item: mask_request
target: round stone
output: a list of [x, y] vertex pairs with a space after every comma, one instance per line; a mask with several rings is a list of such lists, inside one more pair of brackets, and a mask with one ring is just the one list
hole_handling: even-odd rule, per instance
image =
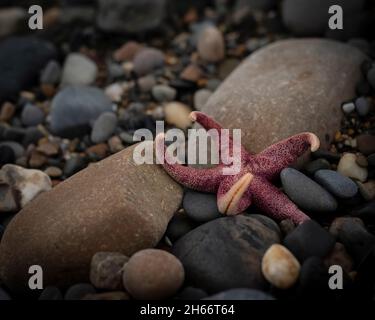
[[231, 217], [225, 217], [213, 220], [198, 227], [179, 239], [173, 246], [173, 253], [180, 259], [184, 266], [187, 279], [191, 285], [201, 288], [209, 293], [214, 293], [234, 288], [247, 287], [262, 289], [266, 287], [266, 283], [261, 273], [261, 260], [264, 253], [269, 246], [280, 241], [280, 230], [274, 221], [262, 215], [238, 215]]
[[222, 215], [219, 211], [217, 205], [217, 199], [216, 195], [212, 194], [202, 193], [190, 190], [188, 190], [184, 196], [183, 203], [183, 207], [186, 213], [189, 217], [195, 221], [200, 222], [205, 222], [213, 220], [217, 218], [222, 217]]
[[95, 63], [90, 59], [84, 55], [79, 53], [70, 53], [66, 58], [62, 73], [62, 79], [61, 81], [62, 85], [88, 85], [92, 84], [95, 80], [97, 75], [98, 69]]
[[190, 107], [182, 103], [178, 102], [171, 102], [164, 106], [165, 119], [167, 122], [179, 128], [183, 129], [187, 129], [192, 124], [190, 119], [189, 116], [192, 110], [191, 111]]
[[91, 138], [92, 142], [97, 143], [99, 143], [107, 141], [112, 135], [115, 131], [117, 124], [117, 119], [116, 115], [112, 112], [107, 112], [103, 113], [98, 117], [94, 123], [91, 133]]
[[273, 244], [266, 252], [263, 257], [262, 262], [262, 272], [265, 278], [273, 285], [277, 288], [283, 289], [287, 289], [293, 286], [296, 282], [299, 276], [300, 269], [300, 265], [298, 261], [288, 249], [283, 246], [279, 244]]
[[89, 129], [89, 125], [94, 121], [104, 112], [111, 111], [112, 107], [111, 101], [107, 97], [102, 90], [94, 87], [74, 86], [69, 86], [60, 91], [53, 99], [50, 113], [51, 121], [51, 128], [54, 133], [60, 136], [67, 137], [74, 137], [86, 133]]
[[22, 111], [21, 118], [22, 123], [26, 126], [36, 126], [44, 121], [44, 112], [38, 107], [32, 104], [28, 103], [24, 107]]
[[134, 70], [137, 74], [139, 76], [143, 76], [148, 74], [152, 72], [156, 69], [160, 68], [164, 66], [164, 60], [165, 58], [163, 52], [157, 49], [151, 48], [146, 48], [137, 53], [133, 61], [134, 66]]
[[177, 91], [173, 88], [169, 86], [165, 85], [157, 85], [152, 88], [152, 94], [156, 101], [157, 100], [159, 102], [168, 102], [174, 100], [177, 94]]
[[285, 237], [284, 242], [284, 246], [290, 250], [297, 259], [301, 262], [308, 258], [312, 256], [323, 257], [327, 255], [332, 249], [335, 243], [335, 240], [331, 234], [329, 233], [316, 222], [312, 220], [307, 220], [298, 226], [289, 234]]
[[97, 252], [93, 257], [91, 261], [90, 274], [90, 280], [93, 285], [99, 289], [116, 290], [122, 288], [122, 272], [124, 264], [130, 259], [124, 255], [120, 253], [106, 252]]
[[166, 233], [167, 237], [173, 242], [174, 242], [192, 230], [196, 227], [196, 223], [191, 219], [184, 213], [176, 213], [171, 220], [168, 225]]
[[347, 102], [349, 103], [344, 103], [342, 106], [343, 111], [345, 114], [349, 114], [354, 111], [356, 107], [354, 103], [352, 102]]
[[359, 116], [364, 117], [369, 113], [370, 109], [370, 104], [367, 98], [363, 97], [360, 97], [355, 100], [355, 102], [356, 110]]
[[184, 281], [184, 269], [180, 261], [174, 256], [166, 251], [155, 249], [146, 249], [135, 253], [124, 267], [123, 280], [124, 286], [133, 298], [140, 299], [150, 300], [168, 298], [178, 291]]
[[334, 195], [340, 198], [350, 198], [355, 196], [358, 192], [358, 188], [356, 184], [350, 179], [333, 170], [320, 170], [315, 173], [314, 178], [317, 182], [325, 188]]
[[338, 165], [337, 170], [337, 172], [344, 176], [363, 182], [367, 180], [368, 173], [367, 169], [359, 166], [356, 161], [356, 155], [351, 153], [345, 153], [341, 158]]
[[362, 134], [356, 138], [359, 151], [365, 155], [369, 155], [373, 153], [375, 153], [375, 135], [367, 134]]
[[202, 59], [208, 62], [215, 63], [220, 61], [224, 58], [225, 54], [225, 44], [223, 36], [220, 30], [213, 26], [206, 26], [200, 33], [198, 39], [197, 49], [199, 54]]
[[330, 193], [325, 190], [317, 183], [298, 171], [292, 168], [287, 168], [282, 170], [281, 175], [280, 173], [281, 180], [284, 190], [291, 200], [301, 208], [308, 211], [326, 212], [335, 211], [337, 207], [337, 203]]

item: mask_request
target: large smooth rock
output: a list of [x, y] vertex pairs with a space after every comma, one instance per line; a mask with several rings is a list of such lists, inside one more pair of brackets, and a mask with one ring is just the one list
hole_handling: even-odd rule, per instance
[[267, 146], [279, 140], [300, 132], [309, 131], [313, 132], [319, 136], [323, 147], [328, 145], [325, 138], [327, 133], [331, 139], [335, 131], [340, 128], [341, 112], [340, 107], [341, 103], [355, 96], [355, 86], [360, 76], [360, 65], [365, 57], [361, 52], [344, 44], [328, 40], [316, 39], [302, 39], [298, 40], [287, 40], [274, 43], [254, 53], [239, 66], [222, 84], [210, 98], [202, 111], [212, 116], [226, 128], [232, 128], [242, 129], [242, 142], [248, 150], [258, 152]]
[[276, 223], [268, 217], [260, 215], [239, 215], [234, 217], [219, 218], [202, 225], [188, 233], [177, 241], [173, 248], [173, 253], [177, 256], [184, 266], [187, 281], [197, 287], [201, 288], [210, 293], [214, 293], [235, 288], [244, 288], [263, 289], [267, 285], [261, 273], [261, 258], [269, 246], [280, 241], [280, 231]]
[[102, 251], [120, 252], [128, 256], [142, 249], [154, 247], [162, 237], [169, 221], [179, 206], [182, 199], [182, 188], [167, 175], [159, 165], [136, 165], [133, 161], [133, 146], [91, 166], [58, 185], [49, 192], [42, 194], [17, 214], [8, 226], [0, 244], [0, 278], [11, 289], [19, 291], [28, 289], [28, 269], [30, 265], [39, 264], [44, 270], [44, 285], [67, 286], [76, 283], [88, 281], [91, 257], [97, 252]]

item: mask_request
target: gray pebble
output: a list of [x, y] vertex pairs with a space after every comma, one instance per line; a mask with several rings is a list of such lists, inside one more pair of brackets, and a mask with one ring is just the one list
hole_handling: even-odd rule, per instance
[[370, 110], [370, 105], [369, 101], [366, 98], [362, 97], [360, 97], [355, 100], [356, 110], [359, 116], [363, 116], [361, 117], [367, 116]]
[[117, 124], [117, 118], [115, 114], [111, 112], [104, 112], [106, 113], [102, 113], [94, 123], [93, 128], [91, 134], [91, 140], [95, 143], [99, 143], [104, 142], [109, 139], [114, 132], [116, 128]]
[[334, 195], [340, 198], [350, 198], [356, 195], [358, 191], [358, 187], [350, 178], [346, 177], [335, 171], [331, 170], [320, 170], [316, 172], [314, 177], [317, 182]]
[[317, 183], [300, 172], [291, 168], [284, 168], [280, 175], [282, 184], [285, 192], [294, 203], [303, 210], [321, 212], [326, 212], [335, 211], [337, 208], [337, 203], [330, 193], [328, 192]]
[[345, 114], [349, 114], [354, 111], [356, 107], [354, 103], [352, 102], [347, 102], [342, 105], [342, 109]]
[[62, 72], [61, 68], [58, 62], [54, 60], [51, 60], [46, 66], [43, 70], [40, 77], [40, 82], [43, 84], [50, 84], [55, 85], [59, 83], [60, 81], [61, 76]]
[[21, 116], [22, 123], [26, 126], [36, 126], [42, 123], [44, 119], [45, 116], [43, 111], [38, 107], [32, 104], [29, 103], [24, 106]]
[[157, 85], [152, 88], [152, 94], [156, 101], [157, 100], [159, 102], [168, 102], [174, 100], [176, 97], [177, 93], [176, 89], [166, 85]]
[[220, 217], [223, 215], [219, 211], [217, 205], [217, 200], [216, 195], [212, 194], [202, 193], [190, 190], [185, 193], [183, 201], [183, 207], [186, 213], [189, 217], [195, 221], [200, 222], [206, 222]]

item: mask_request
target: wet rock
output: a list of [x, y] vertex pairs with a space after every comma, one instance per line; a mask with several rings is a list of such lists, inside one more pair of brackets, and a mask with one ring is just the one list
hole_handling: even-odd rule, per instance
[[297, 259], [301, 262], [312, 256], [323, 257], [329, 253], [332, 249], [335, 243], [334, 237], [324, 229], [316, 222], [312, 220], [308, 220], [298, 226], [289, 234], [285, 237], [284, 241], [284, 245], [295, 255]]
[[[313, 132], [319, 136], [323, 148], [329, 146], [326, 135], [331, 138], [340, 127], [341, 111], [337, 106], [355, 96], [355, 87], [360, 75], [360, 65], [364, 58], [363, 54], [356, 49], [337, 42], [319, 39], [299, 39], [276, 42], [254, 53], [247, 59], [230, 75], [210, 98], [202, 111], [212, 116], [226, 128], [242, 129], [242, 143], [249, 151], [259, 152], [269, 145], [294, 134], [306, 131]], [[293, 114], [293, 122], [289, 121]]]
[[185, 275], [184, 273], [184, 269], [180, 261], [174, 256], [166, 251], [155, 249], [147, 249], [138, 252], [132, 256], [124, 268], [123, 279], [124, 286], [131, 295], [136, 299], [149, 300], [161, 299], [169, 297], [176, 293], [183, 283]]
[[179, 206], [182, 199], [182, 189], [164, 171], [159, 165], [136, 165], [133, 160], [134, 145], [91, 166], [61, 183], [47, 193], [41, 194], [18, 213], [8, 226], [0, 245], [0, 270], [1, 278], [6, 285], [16, 291], [28, 290], [28, 269], [31, 264], [38, 264], [44, 269], [44, 285], [66, 286], [88, 280], [91, 259], [95, 253], [104, 250], [121, 253], [128, 256], [144, 248], [154, 247], [164, 234], [170, 219]]
[[193, 230], [178, 240], [173, 247], [173, 253], [180, 259], [184, 266], [186, 274], [187, 280], [193, 285], [203, 289], [210, 293], [218, 292], [224, 290], [239, 287], [249, 287], [261, 289], [266, 285], [261, 274], [261, 259], [266, 249], [274, 243], [279, 242], [279, 229], [275, 222], [265, 216], [257, 215], [239, 215], [234, 217], [219, 218], [204, 224]]

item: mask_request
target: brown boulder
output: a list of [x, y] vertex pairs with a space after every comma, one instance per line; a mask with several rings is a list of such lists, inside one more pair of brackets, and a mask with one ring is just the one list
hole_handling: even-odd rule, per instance
[[341, 112], [340, 107], [341, 103], [355, 96], [355, 86], [360, 76], [360, 64], [365, 58], [363, 54], [356, 49], [345, 44], [333, 41], [320, 39], [281, 40], [254, 53], [239, 66], [223, 83], [210, 98], [202, 111], [212, 116], [226, 128], [242, 129], [242, 142], [247, 149], [254, 152], [258, 152], [274, 142], [303, 131], [310, 131], [315, 133], [320, 137], [323, 147], [327, 146], [335, 131], [340, 128]]
[[8, 226], [0, 244], [0, 278], [7, 286], [16, 291], [27, 291], [29, 277], [28, 270], [31, 265], [39, 265], [43, 268], [44, 285], [68, 286], [74, 283], [88, 281], [91, 257], [98, 251], [106, 251], [119, 252], [129, 256], [142, 249], [154, 247], [162, 237], [169, 221], [179, 206], [182, 198], [182, 188], [169, 177], [159, 165], [135, 165], [132, 155], [134, 145], [102, 161], [92, 165], [60, 184], [50, 191], [39, 196], [18, 213]]

